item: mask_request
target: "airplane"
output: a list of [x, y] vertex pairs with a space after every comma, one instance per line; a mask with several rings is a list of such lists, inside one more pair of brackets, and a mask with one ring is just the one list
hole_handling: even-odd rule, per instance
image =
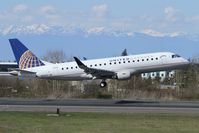
[[63, 63], [53, 64], [46, 62], [42, 61], [17, 39], [9, 39], [10, 44], [17, 62], [19, 68], [9, 73], [16, 76], [27, 76], [25, 75], [31, 76], [35, 78], [45, 79], [58, 80], [70, 80], [74, 81], [101, 79], [100, 86], [102, 88], [107, 86], [106, 80], [108, 79], [125, 80], [130, 79], [132, 75], [142, 73], [158, 71], [178, 69], [184, 67], [189, 64], [188, 60], [182, 57], [177, 54], [170, 52], [163, 52], [151, 53], [135, 55], [123, 56], [108, 58], [99, 59], [87, 60], [82, 61], [76, 57], [73, 58], [76, 61]]
[[6, 76], [11, 76], [9, 72], [9, 71], [13, 69], [18, 68], [18, 66], [16, 62], [0, 62], [0, 77], [6, 77], [4, 76], [8, 77]]
[[[0, 62], [0, 77], [5, 77], [14, 76], [10, 74], [10, 71], [14, 69], [18, 68], [18, 66], [17, 62], [13, 61], [14, 62]], [[125, 48], [121, 55], [122, 56], [127, 56], [128, 54], [127, 55], [127, 51]], [[83, 57], [83, 60], [87, 60], [87, 58], [85, 57]], [[45, 62], [44, 60], [43, 62]]]

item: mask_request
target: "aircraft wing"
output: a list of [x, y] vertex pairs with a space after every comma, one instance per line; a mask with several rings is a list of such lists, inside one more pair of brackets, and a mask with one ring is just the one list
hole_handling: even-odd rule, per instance
[[79, 67], [79, 68], [83, 69], [85, 73], [90, 74], [91, 74], [93, 77], [102, 79], [107, 78], [113, 78], [117, 75], [116, 74], [115, 72], [101, 69], [91, 68], [88, 67], [84, 64], [76, 57], [74, 57], [74, 58], [76, 62]]
[[3, 69], [14, 68], [18, 68], [18, 66], [16, 62], [0, 62], [0, 68]]
[[3, 77], [12, 76], [10, 73], [10, 69], [14, 69], [19, 67], [18, 66], [16, 62], [0, 62], [0, 77]]
[[0, 72], [0, 77], [5, 77], [12, 76], [9, 72]]

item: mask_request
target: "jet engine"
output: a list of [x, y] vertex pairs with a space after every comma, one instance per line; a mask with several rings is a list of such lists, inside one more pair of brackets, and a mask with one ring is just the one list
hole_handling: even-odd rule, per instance
[[122, 80], [130, 79], [131, 77], [131, 73], [128, 71], [120, 71], [122, 72], [118, 72], [117, 75], [117, 79]]

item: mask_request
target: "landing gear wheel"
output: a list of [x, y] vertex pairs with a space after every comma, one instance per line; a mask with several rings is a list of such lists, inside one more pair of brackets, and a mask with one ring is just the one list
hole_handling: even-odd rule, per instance
[[103, 81], [100, 83], [100, 87], [103, 88], [107, 86], [107, 83], [104, 81]]

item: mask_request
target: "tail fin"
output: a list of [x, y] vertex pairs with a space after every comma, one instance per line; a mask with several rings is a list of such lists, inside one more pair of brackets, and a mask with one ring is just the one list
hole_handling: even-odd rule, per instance
[[46, 65], [40, 60], [38, 59], [40, 58], [38, 58], [25, 46], [17, 39], [9, 39], [10, 44], [12, 48], [14, 54], [17, 62], [20, 69], [25, 69], [35, 67], [42, 66]]

